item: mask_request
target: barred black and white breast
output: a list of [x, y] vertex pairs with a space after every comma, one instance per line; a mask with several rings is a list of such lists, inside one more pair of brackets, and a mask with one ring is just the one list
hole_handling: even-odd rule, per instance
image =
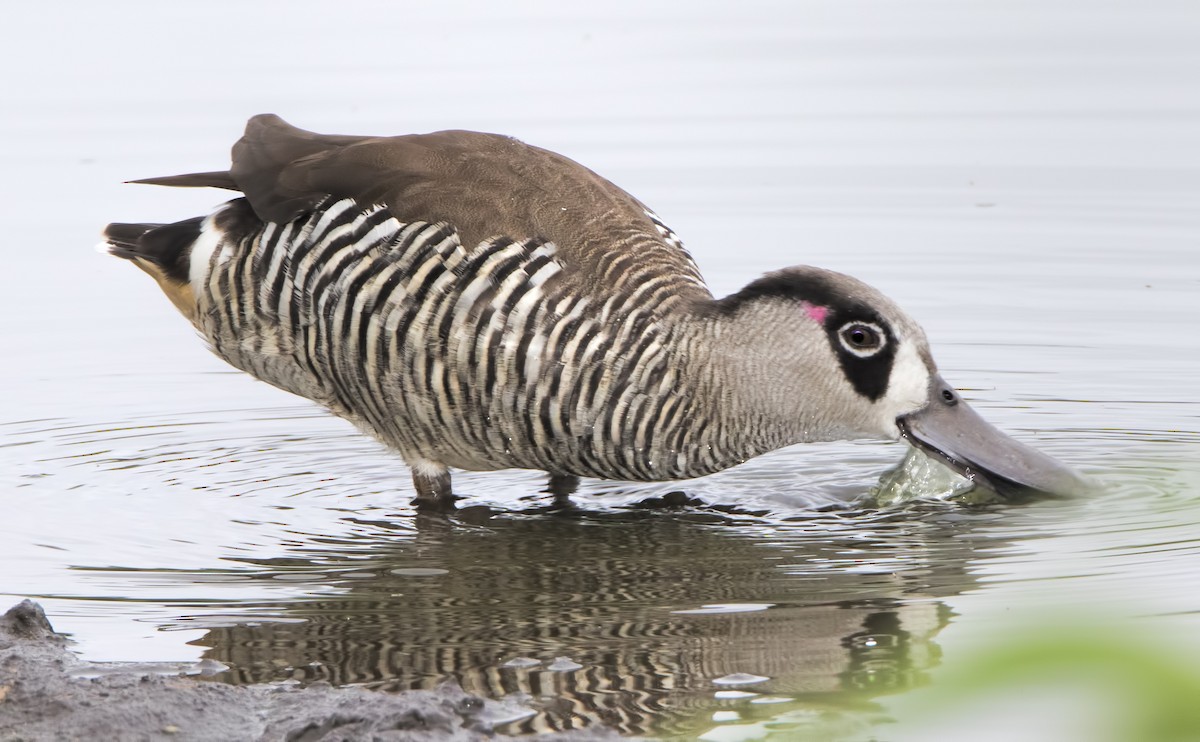
[[229, 170], [136, 181], [169, 186], [211, 186], [243, 193], [209, 215], [173, 224], [111, 224], [105, 232], [108, 250], [146, 270], [224, 360], [262, 380], [322, 404], [396, 450], [412, 468], [420, 506], [452, 503], [449, 467], [484, 471], [512, 467], [545, 470], [558, 490], [569, 490], [578, 476], [641, 480], [679, 479], [711, 473], [792, 442], [903, 435], [975, 477], [1035, 487], [1022, 472], [1002, 471], [985, 457], [944, 444], [948, 428], [984, 425], [938, 377], [921, 329], [881, 294], [848, 276], [804, 266], [769, 274], [729, 297], [714, 300], [678, 238], [646, 207], [616, 186], [562, 156], [498, 135], [461, 131], [394, 137], [324, 136], [300, 130], [269, 114], [251, 118]]

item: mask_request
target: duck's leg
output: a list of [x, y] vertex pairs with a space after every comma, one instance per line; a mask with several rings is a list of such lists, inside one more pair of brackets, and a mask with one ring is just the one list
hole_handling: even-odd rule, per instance
[[549, 473], [547, 492], [553, 495], [556, 503], [561, 503], [567, 501], [572, 494], [576, 491], [579, 485], [579, 477], [572, 475]]
[[452, 493], [451, 484], [451, 476], [447, 467], [438, 463], [426, 461], [421, 461], [412, 464], [412, 477], [417, 496], [413, 503], [418, 510], [431, 511], [442, 511], [453, 510], [455, 498]]

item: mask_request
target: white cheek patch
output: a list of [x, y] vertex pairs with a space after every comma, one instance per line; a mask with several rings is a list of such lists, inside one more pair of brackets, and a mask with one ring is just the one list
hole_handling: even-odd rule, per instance
[[894, 360], [888, 387], [885, 397], [888, 416], [893, 419], [900, 415], [916, 411], [926, 405], [929, 393], [930, 373], [912, 342], [899, 342]]

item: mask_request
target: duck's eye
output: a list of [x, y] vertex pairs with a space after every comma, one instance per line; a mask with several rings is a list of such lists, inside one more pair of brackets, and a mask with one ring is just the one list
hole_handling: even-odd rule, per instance
[[879, 326], [868, 322], [856, 321], [845, 324], [838, 332], [838, 338], [844, 349], [854, 355], [861, 357], [869, 357], [879, 352], [886, 345], [886, 336]]

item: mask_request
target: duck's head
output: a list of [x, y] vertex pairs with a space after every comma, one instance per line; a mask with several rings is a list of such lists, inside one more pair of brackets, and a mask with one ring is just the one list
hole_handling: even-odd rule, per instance
[[[1067, 495], [1087, 490], [1086, 482], [1065, 465], [1006, 435], [982, 419], [939, 374], [923, 329], [886, 296], [853, 277], [818, 268], [798, 266], [766, 275], [721, 302], [726, 314], [755, 317], [750, 323], [738, 323], [746, 335], [744, 342], [758, 346], [760, 360], [797, 382], [772, 395], [767, 403], [774, 412], [803, 420], [798, 436], [805, 441], [868, 437], [904, 439], [970, 479], [1003, 495], [1033, 492]], [[767, 330], [760, 338], [755, 328]]]

